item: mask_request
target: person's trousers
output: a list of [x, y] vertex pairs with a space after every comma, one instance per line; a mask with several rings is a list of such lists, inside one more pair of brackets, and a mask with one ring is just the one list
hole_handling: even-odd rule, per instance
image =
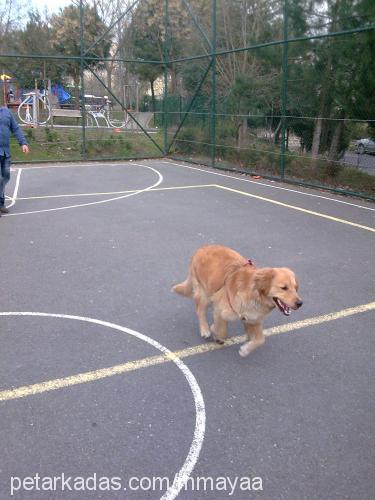
[[0, 157], [0, 207], [5, 205], [5, 187], [7, 183], [10, 179], [10, 172], [11, 158], [4, 155]]

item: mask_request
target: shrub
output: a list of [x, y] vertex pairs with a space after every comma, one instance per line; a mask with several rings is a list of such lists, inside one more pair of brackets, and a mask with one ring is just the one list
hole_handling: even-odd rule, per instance
[[28, 141], [29, 142], [34, 141], [35, 139], [34, 133], [33, 129], [29, 128], [26, 128], [25, 130], [25, 134]]
[[52, 130], [48, 127], [44, 128], [47, 142], [57, 142], [59, 138], [59, 134], [55, 131]]

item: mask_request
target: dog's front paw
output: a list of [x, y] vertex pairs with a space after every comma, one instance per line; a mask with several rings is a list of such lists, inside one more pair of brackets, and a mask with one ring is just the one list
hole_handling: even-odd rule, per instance
[[206, 339], [210, 338], [211, 334], [210, 330], [201, 330], [200, 335], [201, 333], [201, 337]]
[[243, 344], [240, 348], [239, 351], [239, 355], [242, 357], [246, 357], [248, 356], [250, 352], [248, 348], [247, 344]]
[[225, 339], [223, 339], [217, 336], [216, 334], [214, 322], [210, 327], [210, 328], [213, 338], [217, 344], [223, 345], [225, 343]]

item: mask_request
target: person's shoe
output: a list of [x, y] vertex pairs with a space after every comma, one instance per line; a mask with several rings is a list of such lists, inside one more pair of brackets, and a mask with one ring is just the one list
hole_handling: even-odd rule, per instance
[[0, 217], [1, 215], [2, 214], [7, 214], [9, 213], [9, 209], [3, 206], [1, 206], [0, 209]]

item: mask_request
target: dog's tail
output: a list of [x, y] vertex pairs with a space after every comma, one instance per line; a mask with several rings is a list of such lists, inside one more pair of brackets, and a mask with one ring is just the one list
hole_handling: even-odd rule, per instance
[[176, 293], [187, 297], [191, 297], [193, 293], [193, 287], [192, 282], [190, 276], [188, 276], [188, 278], [183, 282], [172, 287], [172, 291]]

